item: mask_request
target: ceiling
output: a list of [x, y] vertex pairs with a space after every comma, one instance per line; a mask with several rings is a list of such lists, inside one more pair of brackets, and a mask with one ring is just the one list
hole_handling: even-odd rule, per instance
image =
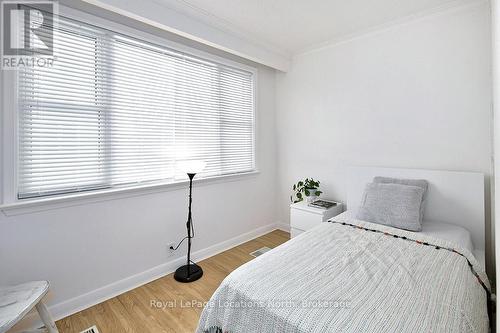
[[175, 10], [227, 32], [228, 31], [256, 42], [287, 55], [296, 54], [330, 41], [340, 39], [363, 32], [375, 27], [413, 15], [421, 15], [440, 9], [471, 2], [471, 0], [155, 0], [162, 2]]

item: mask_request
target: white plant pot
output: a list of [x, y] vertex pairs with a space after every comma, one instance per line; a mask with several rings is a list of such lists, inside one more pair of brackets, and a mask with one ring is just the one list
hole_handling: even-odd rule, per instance
[[318, 198], [314, 193], [317, 191], [315, 190], [311, 191], [310, 192], [310, 196], [305, 196], [305, 195], [304, 193], [305, 199], [305, 201], [308, 203], [310, 203], [314, 201]]

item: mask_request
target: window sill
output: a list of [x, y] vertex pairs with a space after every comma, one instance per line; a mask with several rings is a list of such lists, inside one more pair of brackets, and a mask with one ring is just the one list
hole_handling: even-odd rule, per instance
[[[95, 191], [91, 192], [52, 197], [40, 199], [22, 200], [12, 203], [0, 205], [0, 210], [7, 216], [13, 216], [73, 206], [118, 199], [164, 192], [185, 189], [190, 182], [187, 180], [182, 182], [150, 184], [146, 185], [125, 187]], [[238, 181], [258, 175], [258, 170], [242, 173], [198, 179], [192, 181], [198, 186], [203, 186], [228, 182], [231, 181]]]

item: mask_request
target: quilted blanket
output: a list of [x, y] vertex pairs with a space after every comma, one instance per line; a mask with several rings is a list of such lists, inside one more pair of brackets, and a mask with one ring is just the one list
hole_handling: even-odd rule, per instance
[[197, 332], [261, 333], [290, 332], [462, 332], [488, 333], [487, 299], [490, 291], [490, 284], [482, 267], [468, 250], [452, 243], [411, 232], [352, 219], [342, 214], [328, 223], [324, 223], [251, 261], [232, 272], [221, 284], [203, 310]]

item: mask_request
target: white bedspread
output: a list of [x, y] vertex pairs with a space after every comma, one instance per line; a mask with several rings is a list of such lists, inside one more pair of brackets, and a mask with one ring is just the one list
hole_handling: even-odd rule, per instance
[[[415, 239], [415, 234], [397, 229], [359, 221], [343, 216], [334, 219], [341, 223], [324, 223], [242, 266], [230, 274], [216, 291], [202, 313], [197, 331], [241, 333], [307, 332], [473, 332], [488, 332], [487, 301], [486, 289], [490, 288], [486, 275], [472, 254], [465, 248], [454, 248], [458, 253], [445, 249], [455, 247], [451, 243], [419, 234], [419, 243], [408, 239]], [[377, 230], [382, 232], [369, 231], [361, 228]]]

